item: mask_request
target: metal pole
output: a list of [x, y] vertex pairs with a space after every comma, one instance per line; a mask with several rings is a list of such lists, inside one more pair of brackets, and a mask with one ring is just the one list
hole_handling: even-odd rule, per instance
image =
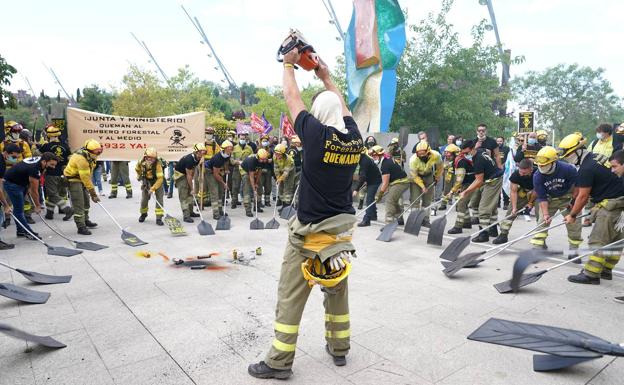
[[340, 40], [344, 40], [345, 35], [341, 27], [336, 15], [335, 11], [331, 2], [331, 0], [323, 0], [323, 3], [331, 19], [329, 23], [334, 24], [338, 32]]
[[62, 84], [60, 80], [56, 74], [53, 70], [53, 69], [48, 67], [42, 62], [43, 64], [53, 77], [58, 85], [59, 85], [66, 96], [70, 104], [71, 105], [75, 105], [77, 104], [73, 97], [68, 93]]
[[136, 36], [134, 33], [130, 32], [133, 37], [137, 42], [144, 50], [155, 65], [163, 78], [168, 84], [169, 80], [169, 79], [159, 64], [154, 57], [144, 41], [140, 41]]

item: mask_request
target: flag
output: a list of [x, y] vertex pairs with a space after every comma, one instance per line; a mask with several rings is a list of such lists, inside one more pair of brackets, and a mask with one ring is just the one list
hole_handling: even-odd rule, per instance
[[505, 161], [504, 167], [503, 184], [503, 190], [509, 197], [510, 195], [511, 183], [509, 179], [511, 175], [515, 170], [517, 168], [516, 163], [514, 160], [515, 152], [515, 148], [514, 150], [513, 145], [510, 141], [510, 150]]
[[280, 129], [284, 137], [290, 138], [295, 135], [295, 132], [289, 120], [287, 115], [283, 113], [281, 113], [280, 124]]
[[236, 125], [236, 130], [237, 134], [249, 134], [250, 132], [250, 124], [245, 123], [241, 121], [238, 121]]
[[252, 111], [250, 118], [251, 129], [255, 132], [260, 134], [264, 133], [265, 126], [263, 122], [267, 119], [263, 119], [253, 112]]
[[262, 133], [264, 134], [268, 134], [271, 130], [272, 132], [273, 127], [267, 119], [266, 120], [265, 114], [263, 111], [262, 116], [263, 125], [263, 129]]

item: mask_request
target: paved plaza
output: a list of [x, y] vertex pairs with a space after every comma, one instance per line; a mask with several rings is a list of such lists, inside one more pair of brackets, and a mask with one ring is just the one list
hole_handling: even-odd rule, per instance
[[[137, 223], [139, 197], [127, 201], [122, 195], [115, 200], [103, 199], [103, 204], [131, 231], [150, 244], [136, 248], [121, 243], [119, 231], [99, 207], [92, 208], [91, 218], [100, 224], [93, 237], [77, 236], [72, 222], [53, 221], [72, 238], [107, 244], [110, 248], [67, 258], [47, 255], [42, 244], [15, 238], [13, 226], [2, 233], [3, 239], [16, 244], [16, 249], [0, 253], [0, 261], [41, 273], [74, 275], [69, 284], [36, 286], [16, 273], [0, 269], [0, 281], [52, 293], [47, 304], [25, 305], [0, 297], [0, 321], [35, 334], [52, 336], [68, 345], [65, 349], [51, 350], [0, 335], [0, 385], [34, 384], [267, 384], [275, 382], [252, 379], [247, 373], [247, 364], [262, 360], [273, 339], [273, 321], [281, 260], [286, 238], [286, 224], [283, 219], [279, 230], [249, 231], [249, 220], [241, 207], [231, 212], [232, 230], [205, 237], [198, 236], [195, 224], [185, 224], [188, 237], [171, 237], [166, 227], [155, 226], [152, 206], [146, 224]], [[509, 279], [515, 253], [502, 254], [474, 269], [464, 269], [451, 279], [443, 275], [438, 257], [442, 248], [426, 245], [426, 229], [418, 238], [397, 229], [390, 243], [378, 242], [379, 224], [355, 232], [357, 254], [349, 280], [352, 344], [346, 367], [335, 367], [325, 351], [322, 293], [315, 287], [309, 301], [301, 324], [293, 376], [287, 382], [295, 384], [578, 384], [607, 385], [623, 383], [624, 361], [606, 357], [552, 373], [537, 373], [532, 370], [532, 352], [470, 341], [465, 337], [491, 317], [579, 329], [614, 342], [623, 341], [620, 325], [624, 308], [611, 299], [624, 293], [621, 275], [596, 287], [568, 284], [566, 276], [579, 270], [578, 264], [557, 269], [518, 294], [499, 294], [491, 285]], [[203, 255], [217, 251], [212, 268], [201, 270], [176, 267], [159, 252], [171, 259]], [[259, 246], [263, 253], [247, 265], [230, 263], [233, 248], [248, 256]], [[51, 232], [38, 220], [34, 228], [52, 245], [71, 246]], [[565, 231], [558, 228], [548, 242], [552, 250], [565, 246]], [[529, 230], [529, 223], [519, 219], [512, 229], [511, 238]], [[164, 202], [171, 214], [181, 218], [178, 201], [175, 197]], [[266, 210], [259, 218], [267, 222], [273, 212]], [[136, 256], [139, 251], [151, 251], [151, 258]], [[449, 215], [449, 229], [455, 215]], [[526, 240], [518, 247], [528, 248]], [[540, 268], [553, 263], [542, 262]]]

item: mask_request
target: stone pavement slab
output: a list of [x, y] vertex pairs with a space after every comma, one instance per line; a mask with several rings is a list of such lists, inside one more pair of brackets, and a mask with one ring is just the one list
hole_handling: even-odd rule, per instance
[[[66, 349], [50, 350], [0, 335], [0, 384], [272, 384], [285, 382], [255, 380], [247, 374], [247, 364], [263, 359], [270, 345], [280, 267], [287, 236], [284, 220], [279, 230], [249, 231], [249, 220], [241, 209], [230, 211], [233, 229], [205, 237], [197, 235], [196, 224], [185, 224], [188, 236], [172, 237], [166, 228], [155, 226], [152, 210], [145, 224], [137, 223], [139, 198], [102, 201], [118, 220], [149, 244], [135, 249], [121, 243], [120, 232], [99, 207], [92, 207], [91, 216], [99, 225], [92, 237], [77, 236], [73, 223], [56, 219], [52, 222], [71, 237], [106, 244], [110, 248], [96, 252], [87, 251], [70, 258], [50, 256], [40, 244], [16, 238], [12, 227], [2, 232], [2, 238], [16, 244], [16, 249], [0, 252], [0, 260], [22, 268], [53, 274], [73, 274], [70, 284], [35, 286], [19, 274], [0, 268], [0, 280], [52, 293], [45, 305], [25, 305], [0, 297], [0, 321], [36, 334], [53, 336], [68, 345]], [[316, 287], [311, 294], [301, 324], [293, 376], [287, 383], [302, 384], [618, 384], [624, 376], [623, 360], [607, 357], [553, 373], [533, 373], [531, 352], [469, 341], [465, 337], [490, 317], [555, 325], [583, 330], [615, 342], [624, 340], [616, 322], [624, 316], [624, 307], [611, 301], [613, 296], [624, 294], [624, 284], [619, 276], [598, 286], [577, 286], [566, 282], [566, 276], [578, 271], [579, 265], [567, 266], [547, 274], [539, 281], [516, 294], [500, 295], [491, 285], [509, 279], [517, 250], [530, 247], [525, 241], [474, 269], [464, 269], [451, 279], [444, 277], [438, 257], [443, 248], [426, 244], [427, 229], [418, 237], [403, 233], [400, 226], [389, 243], [375, 241], [380, 224], [367, 228], [357, 228], [354, 239], [358, 256], [349, 279], [352, 346], [346, 367], [337, 368], [325, 351], [323, 295]], [[218, 251], [211, 269], [195, 270], [173, 266], [170, 259], [192, 257]], [[260, 245], [264, 252], [247, 266], [230, 263], [233, 248], [248, 255]], [[553, 231], [547, 242], [552, 249], [565, 249], [565, 231]], [[33, 225], [51, 244], [70, 246], [39, 223]], [[533, 222], [515, 221], [511, 237], [527, 232]], [[166, 199], [165, 204], [171, 215], [182, 217], [177, 199]], [[553, 261], [544, 261], [529, 270], [551, 266]], [[151, 258], [137, 257], [137, 251], [151, 251]], [[485, 245], [470, 245], [467, 251], [485, 250]], [[271, 218], [271, 211], [259, 215], [265, 222]], [[448, 216], [449, 229], [455, 214]], [[444, 246], [452, 239], [445, 236]]]

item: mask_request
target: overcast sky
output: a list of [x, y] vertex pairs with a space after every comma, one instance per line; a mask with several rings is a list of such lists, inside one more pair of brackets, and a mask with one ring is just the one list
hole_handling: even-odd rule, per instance
[[[146, 43], [166, 73], [171, 76], [180, 67], [187, 64], [200, 79], [220, 81], [224, 78], [215, 68], [215, 60], [207, 56], [208, 50], [180, 7], [181, 2], [173, 0], [54, 0], [22, 0], [2, 3], [3, 28], [0, 34], [0, 54], [20, 71], [12, 80], [11, 90], [27, 89], [22, 76], [27, 76], [37, 93], [42, 89], [54, 96], [59, 88], [41, 62], [54, 69], [69, 93], [91, 84], [97, 84], [106, 88], [118, 88], [130, 62], [146, 68], [155, 69], [129, 32], [134, 33]], [[512, 55], [525, 55], [526, 63], [511, 68], [512, 78], [529, 70], [539, 70], [561, 63], [573, 63], [606, 69], [606, 77], [620, 96], [624, 96], [624, 47], [624, 0], [492, 0], [504, 48], [512, 49]], [[291, 26], [300, 29], [331, 66], [343, 49], [321, 0], [296, 1], [287, 0], [189, 0], [182, 2], [193, 16], [197, 16], [221, 59], [237, 83], [252, 82], [260, 86], [279, 85], [281, 72], [275, 60], [275, 52]], [[467, 37], [471, 26], [488, 17], [487, 7], [479, 5], [478, 0], [457, 0], [449, 20]], [[400, 0], [401, 7], [408, 9], [412, 24], [439, 8], [440, 0]], [[346, 30], [351, 14], [351, 0], [332, 0], [342, 27]], [[299, 75], [303, 85], [313, 80], [310, 73]], [[494, 32], [488, 34], [489, 41], [494, 42]]]

